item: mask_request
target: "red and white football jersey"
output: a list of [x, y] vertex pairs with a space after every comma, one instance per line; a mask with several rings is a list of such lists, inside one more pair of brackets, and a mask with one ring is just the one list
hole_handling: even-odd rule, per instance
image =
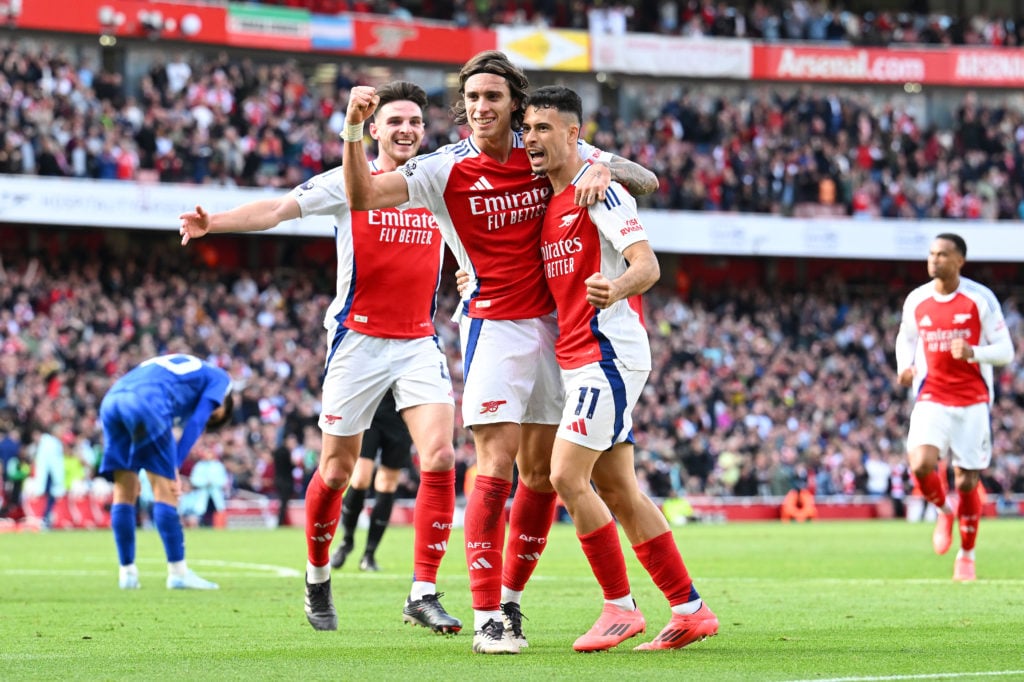
[[[436, 221], [427, 209], [419, 208], [393, 208], [368, 211], [351, 211], [345, 191], [342, 170], [338, 167], [316, 176], [291, 192], [303, 215], [332, 215], [335, 219], [337, 258], [337, 294], [328, 309], [324, 324], [329, 331], [339, 325], [370, 336], [385, 338], [419, 338], [434, 335], [433, 323], [444, 245]], [[372, 162], [371, 171], [380, 172]]]
[[557, 361], [562, 369], [574, 369], [591, 363], [617, 358], [630, 370], [651, 370], [651, 354], [647, 334], [642, 321], [640, 296], [618, 301], [607, 308], [599, 310], [587, 302], [585, 280], [598, 271], [611, 280], [619, 276], [628, 268], [622, 253], [629, 245], [649, 239], [638, 218], [635, 199], [620, 185], [613, 181], [606, 192], [606, 199], [585, 209], [574, 204], [575, 183], [582, 174], [583, 170], [566, 189], [551, 200], [543, 224], [541, 249], [544, 261], [545, 278], [557, 305], [559, 333], [555, 348]]
[[975, 281], [961, 276], [958, 290], [948, 295], [937, 294], [933, 281], [914, 289], [906, 299], [896, 346], [898, 372], [910, 366], [916, 367], [913, 390], [917, 400], [934, 402], [948, 406], [963, 406], [981, 403], [991, 403], [993, 399], [993, 365], [988, 363], [968, 362], [954, 359], [950, 352], [952, 339], [963, 338], [972, 346], [982, 346], [997, 343], [1010, 343], [1009, 333], [998, 301], [990, 289]]
[[[551, 182], [532, 173], [520, 133], [515, 132], [510, 156], [506, 162], [500, 163], [482, 152], [470, 137], [432, 153], [413, 158], [399, 169], [407, 181], [411, 205], [426, 206], [437, 219], [442, 235], [457, 259], [459, 267], [470, 275], [470, 295], [463, 302], [461, 313], [476, 318], [509, 320], [534, 318], [552, 312], [554, 305], [544, 280], [539, 247], [541, 223], [551, 194]], [[582, 141], [579, 146], [581, 158], [594, 160], [608, 158], [599, 150]]]

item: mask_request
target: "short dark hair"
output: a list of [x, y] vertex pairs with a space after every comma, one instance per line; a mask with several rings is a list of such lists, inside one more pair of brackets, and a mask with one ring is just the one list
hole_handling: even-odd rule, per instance
[[223, 415], [215, 419], [212, 417], [206, 422], [205, 430], [210, 431], [214, 431], [220, 428], [226, 424], [231, 420], [234, 408], [234, 402], [232, 393], [227, 393], [221, 407], [225, 408]]
[[967, 246], [965, 240], [960, 235], [953, 233], [942, 233], [936, 236], [936, 239], [940, 239], [947, 240], [953, 243], [956, 249], [962, 257], [966, 258], [967, 254]]
[[380, 110], [384, 105], [395, 101], [409, 101], [417, 105], [424, 111], [428, 105], [428, 99], [425, 91], [419, 85], [406, 81], [399, 80], [389, 82], [377, 89], [376, 93], [379, 99], [376, 111]]
[[575, 116], [578, 123], [582, 125], [582, 104], [581, 99], [577, 93], [571, 89], [561, 85], [554, 85], [541, 87], [528, 96], [527, 105], [539, 108], [550, 108], [560, 113], [569, 113]]
[[511, 62], [503, 52], [495, 50], [488, 50], [479, 53], [467, 61], [459, 73], [459, 97], [451, 108], [451, 113], [456, 124], [463, 125], [469, 123], [464, 100], [466, 82], [471, 76], [482, 73], [497, 75], [505, 79], [508, 85], [511, 97], [519, 106], [513, 109], [511, 116], [511, 126], [513, 130], [521, 130], [529, 83], [528, 79], [524, 71]]

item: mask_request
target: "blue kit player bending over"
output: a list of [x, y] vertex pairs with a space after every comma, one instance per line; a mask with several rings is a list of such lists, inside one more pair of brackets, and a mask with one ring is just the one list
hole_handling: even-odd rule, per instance
[[[229, 421], [233, 408], [229, 375], [223, 370], [188, 354], [168, 354], [147, 360], [117, 380], [102, 400], [100, 410], [105, 446], [100, 473], [114, 481], [111, 523], [120, 561], [119, 584], [122, 589], [138, 589], [139, 579], [135, 559], [136, 504], [140, 489], [139, 471], [145, 469], [154, 493], [153, 521], [163, 542], [168, 563], [167, 589], [217, 589], [218, 585], [201, 578], [186, 567], [183, 530], [177, 510], [178, 470], [204, 429], [217, 429]], [[180, 439], [175, 439], [174, 426], [181, 426]]]

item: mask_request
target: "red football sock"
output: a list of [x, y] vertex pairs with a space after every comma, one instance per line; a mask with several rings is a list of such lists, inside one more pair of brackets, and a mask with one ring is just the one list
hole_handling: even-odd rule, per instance
[[509, 522], [509, 535], [502, 578], [502, 586], [517, 591], [522, 591], [535, 569], [546, 544], [554, 520], [557, 498], [556, 492], [545, 493], [537, 492], [528, 488], [520, 481], [511, 506]]
[[965, 551], [974, 550], [982, 508], [982, 503], [979, 489], [976, 485], [969, 493], [961, 492], [959, 497], [958, 520], [961, 543], [961, 549]]
[[668, 531], [645, 542], [632, 546], [638, 559], [650, 576], [655, 584], [663, 593], [672, 607], [699, 598], [684, 563], [671, 531]]
[[931, 473], [924, 477], [915, 476], [922, 494], [927, 501], [940, 508], [946, 502], [946, 491], [942, 478], [937, 470], [933, 470]]
[[494, 611], [500, 609], [502, 560], [502, 550], [505, 537], [505, 505], [511, 489], [511, 482], [495, 477], [478, 475], [473, 490], [468, 499], [465, 513], [464, 532], [466, 544], [466, 553], [473, 609], [478, 610]]
[[614, 520], [602, 527], [586, 535], [578, 536], [583, 550], [590, 564], [594, 575], [601, 586], [605, 600], [619, 599], [630, 593], [630, 588], [624, 556], [619, 538], [617, 527]]
[[420, 486], [416, 497], [414, 511], [414, 580], [435, 583], [440, 563], [445, 554], [451, 533], [455, 501], [455, 473], [454, 469], [442, 472], [422, 471]]
[[307, 559], [314, 566], [326, 566], [329, 562], [329, 549], [339, 521], [344, 487], [337, 490], [331, 489], [325, 484], [317, 470], [312, 477], [306, 491], [305, 500]]

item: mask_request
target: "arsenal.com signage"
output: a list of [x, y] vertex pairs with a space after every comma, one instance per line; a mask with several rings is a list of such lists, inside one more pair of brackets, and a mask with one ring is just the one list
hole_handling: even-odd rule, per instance
[[935, 50], [755, 45], [753, 49], [752, 78], [759, 80], [848, 83], [919, 83], [929, 85], [1000, 87], [1021, 87], [1024, 83], [1024, 53], [1014, 50], [968, 48]]
[[[783, 48], [776, 54], [768, 54], [768, 59], [763, 62], [767, 70], [763, 77], [784, 80], [819, 81], [886, 82], [899, 83], [923, 81], [926, 77], [926, 64], [921, 56], [897, 56], [889, 51], [861, 49], [853, 50]], [[758, 48], [755, 48], [755, 77], [759, 72]]]
[[462, 64], [483, 49], [506, 49], [525, 67], [556, 71], [606, 71], [614, 73], [683, 78], [804, 82], [809, 83], [916, 84], [961, 87], [1024, 88], [1024, 50], [1004, 48], [862, 48], [838, 45], [764, 44], [744, 39], [701, 39], [643, 34], [603, 35], [533, 28], [516, 33], [478, 28], [465, 28], [442, 22], [406, 21], [384, 16], [343, 13], [328, 15], [275, 5], [233, 1], [210, 3], [206, 0], [0, 0], [0, 20], [6, 7], [8, 26], [15, 29], [102, 34], [119, 37], [159, 39], [287, 51], [331, 53], [418, 63]]

